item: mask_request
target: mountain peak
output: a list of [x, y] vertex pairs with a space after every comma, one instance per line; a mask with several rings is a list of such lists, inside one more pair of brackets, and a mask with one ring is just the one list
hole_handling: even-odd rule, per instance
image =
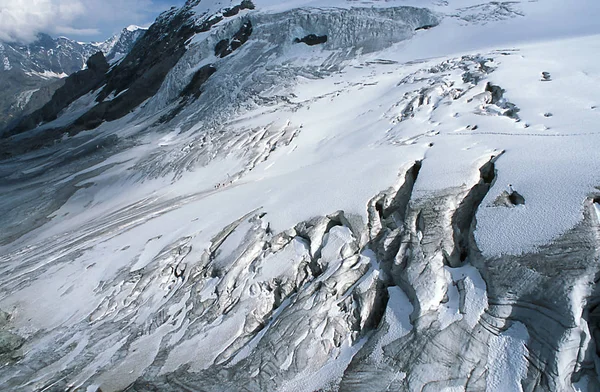
[[140, 30], [147, 30], [147, 28], [135, 25], [130, 25], [124, 29], [130, 32], [134, 32]]
[[104, 42], [77, 42], [67, 37], [54, 38], [47, 34], [43, 33], [38, 34], [36, 41], [27, 45], [21, 44], [3, 44], [0, 53], [0, 73], [11, 72], [11, 77], [0, 77], [0, 91], [7, 93], [0, 96], [0, 129], [20, 116], [37, 108], [51, 98], [54, 90], [62, 85], [61, 79], [85, 68], [86, 62], [92, 56], [101, 51], [109, 63], [115, 63], [125, 56], [131, 49], [137, 40], [145, 33], [146, 29], [136, 25], [130, 25]]

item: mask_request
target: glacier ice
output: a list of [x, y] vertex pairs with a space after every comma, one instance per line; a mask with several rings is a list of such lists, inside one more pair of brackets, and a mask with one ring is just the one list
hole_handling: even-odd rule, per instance
[[[591, 53], [600, 47], [597, 32], [582, 21], [581, 34], [560, 36], [549, 22], [544, 42], [527, 43], [497, 32], [507, 25], [521, 31], [542, 16], [560, 19], [568, 6], [554, 1], [551, 13], [542, 2], [426, 1], [354, 2], [343, 1], [278, 3], [257, 0], [255, 9], [230, 10], [238, 4], [189, 1], [190, 22], [210, 27], [185, 41], [185, 50], [155, 93], [128, 114], [90, 130], [63, 134], [54, 142], [0, 161], [0, 384], [16, 391], [68, 390], [77, 391], [383, 391], [570, 391], [599, 389], [597, 345], [598, 327], [599, 171], [595, 79], [600, 69]], [[84, 95], [62, 112], [58, 119], [10, 140], [24, 143], [49, 130], [64, 129], [97, 105], [98, 90]], [[328, 40], [313, 46], [293, 41], [311, 34]], [[214, 48], [225, 39], [232, 50], [222, 57]], [[178, 14], [172, 9], [158, 20], [166, 21]], [[542, 71], [551, 74], [552, 82], [541, 82]], [[600, 11], [590, 3], [589, 14]]]

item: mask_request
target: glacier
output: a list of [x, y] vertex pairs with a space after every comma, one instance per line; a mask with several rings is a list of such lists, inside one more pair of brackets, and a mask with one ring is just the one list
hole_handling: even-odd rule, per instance
[[[168, 11], [156, 21], [160, 46], [174, 37], [184, 37], [169, 60], [149, 49], [145, 56], [174, 63], [168, 70], [136, 76], [143, 80], [161, 74], [156, 89], [143, 90], [118, 78], [143, 63], [141, 44], [110, 69], [106, 85], [90, 91], [63, 110], [56, 119], [0, 141], [0, 286], [0, 386], [18, 391], [600, 391], [598, 363], [600, 240], [600, 147], [598, 94], [600, 38], [600, 5], [590, 0], [506, 2], [477, 0], [311, 1], [274, 1], [234, 2], [189, 0], [182, 8]], [[117, 118], [104, 118], [101, 109], [126, 105], [131, 94], [153, 92]], [[310, 35], [327, 38], [312, 46], [298, 41]], [[102, 121], [77, 122], [91, 113]], [[227, 53], [215, 49], [225, 41]]]

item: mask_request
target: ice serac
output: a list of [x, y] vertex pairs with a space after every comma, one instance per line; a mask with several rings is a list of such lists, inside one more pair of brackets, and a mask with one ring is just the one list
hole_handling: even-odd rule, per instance
[[[294, 391], [569, 391], [599, 390], [600, 273], [600, 166], [596, 78], [600, 65], [590, 53], [600, 52], [600, 31], [572, 4], [539, 2], [425, 1], [348, 1], [302, 2], [189, 0], [183, 7], [164, 12], [123, 58], [95, 56], [86, 69], [70, 76], [51, 102], [52, 116], [29, 118], [28, 128], [4, 139], [0, 173], [0, 385], [13, 391]], [[540, 17], [562, 22], [568, 9], [594, 28], [567, 33], [539, 23]], [[534, 24], [541, 40], [521, 42], [511, 33], [530, 30]], [[600, 6], [588, 5], [586, 15], [600, 15]]]

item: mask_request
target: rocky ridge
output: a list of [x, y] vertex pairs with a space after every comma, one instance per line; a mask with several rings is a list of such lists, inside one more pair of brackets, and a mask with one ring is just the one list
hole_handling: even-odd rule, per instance
[[115, 62], [121, 59], [144, 33], [145, 29], [134, 26], [130, 26], [103, 43], [84, 43], [76, 42], [65, 37], [53, 38], [45, 34], [40, 34], [38, 39], [34, 42], [26, 45], [18, 43], [0, 43], [0, 88], [3, 92], [0, 98], [0, 132], [11, 123], [21, 117], [29, 114], [40, 108], [50, 100], [54, 92], [62, 86], [66, 77], [85, 68], [87, 62], [90, 57], [98, 52], [103, 52], [109, 62]]

